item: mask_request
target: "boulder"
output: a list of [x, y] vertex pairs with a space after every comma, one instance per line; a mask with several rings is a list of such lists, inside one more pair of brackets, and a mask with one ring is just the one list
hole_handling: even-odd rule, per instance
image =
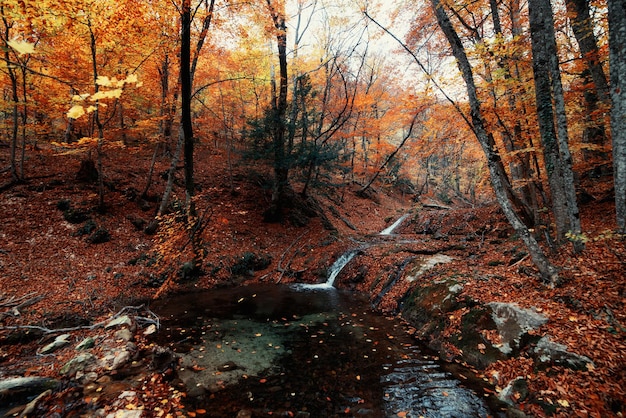
[[132, 322], [128, 315], [123, 315], [113, 319], [108, 323], [105, 326], [105, 328], [109, 328], [125, 326], [131, 326]]
[[529, 331], [538, 328], [547, 322], [548, 318], [532, 309], [526, 309], [520, 308], [517, 304], [507, 303], [494, 302], [486, 304], [492, 309], [492, 317], [497, 327], [502, 343], [498, 348], [504, 354], [510, 354], [514, 349], [519, 348], [520, 338]]
[[10, 399], [17, 395], [21, 395], [27, 397], [34, 394], [38, 394], [48, 389], [53, 388], [57, 385], [57, 381], [53, 379], [44, 377], [30, 376], [32, 377], [18, 377], [0, 380], [0, 399]]
[[93, 354], [89, 353], [82, 353], [72, 359], [68, 362], [60, 369], [59, 373], [62, 375], [73, 376], [79, 371], [84, 372], [82, 371], [90, 370], [97, 365], [97, 359]]
[[532, 352], [537, 365], [547, 367], [553, 365], [559, 365], [574, 370], [587, 370], [595, 366], [592, 360], [588, 357], [567, 351], [567, 346], [551, 341], [550, 336], [543, 336], [537, 343]]
[[47, 354], [51, 353], [64, 346], [70, 343], [69, 339], [71, 336], [71, 334], [63, 334], [56, 337], [54, 341], [50, 343], [45, 346], [40, 350], [40, 354]]

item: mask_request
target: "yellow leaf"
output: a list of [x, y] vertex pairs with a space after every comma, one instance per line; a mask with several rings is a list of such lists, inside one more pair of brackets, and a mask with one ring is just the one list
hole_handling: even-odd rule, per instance
[[98, 76], [96, 80], [96, 84], [101, 86], [108, 87], [112, 85], [111, 80], [106, 76]]
[[91, 95], [87, 93], [79, 95], [75, 95], [72, 97], [72, 101], [76, 101], [79, 102], [84, 100]]
[[91, 105], [92, 106], [89, 106], [86, 110], [87, 113], [91, 113], [94, 112], [97, 108], [95, 106]]
[[77, 119], [84, 115], [85, 113], [83, 106], [79, 105], [75, 105], [67, 112], [67, 117], [73, 119]]
[[93, 101], [94, 101], [111, 98], [120, 98], [123, 91], [122, 89], [113, 89], [115, 90], [103, 91], [99, 91], [93, 95], [89, 98]]
[[558, 401], [557, 399], [557, 403], [563, 407], [569, 407], [570, 405], [568, 401], [563, 399], [559, 399]]
[[126, 83], [137, 83], [138, 79], [137, 75], [135, 74], [131, 74], [127, 76], [125, 80], [122, 80]]
[[13, 40], [7, 42], [8, 45], [21, 55], [27, 54], [31, 54], [35, 52], [34, 44], [26, 41]]

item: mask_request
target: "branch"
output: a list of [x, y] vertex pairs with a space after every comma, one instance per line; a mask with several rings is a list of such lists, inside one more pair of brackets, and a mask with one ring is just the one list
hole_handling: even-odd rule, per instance
[[421, 112], [417, 112], [414, 116], [411, 122], [408, 133], [405, 136], [402, 141], [394, 151], [388, 155], [388, 156], [381, 166], [376, 172], [372, 178], [358, 193], [364, 193], [368, 189], [385, 167], [400, 150], [405, 144], [412, 134], [413, 129], [418, 117]]
[[[16, 299], [14, 296], [13, 296], [4, 301], [0, 302], [0, 307], [4, 308], [6, 307], [11, 308], [4, 312], [0, 312], [0, 320], [7, 316], [19, 316], [20, 314], [19, 310], [24, 307], [32, 305], [43, 299], [46, 295], [37, 295], [33, 292]], [[3, 296], [0, 299], [2, 301]]]
[[411, 55], [414, 60], [422, 70], [429, 78], [429, 79], [433, 84], [445, 98], [455, 109], [460, 115], [470, 128], [473, 132], [474, 130], [473, 125], [463, 112], [456, 102], [451, 98], [447, 94], [443, 88], [436, 82], [433, 76], [420, 61], [416, 54], [412, 52], [408, 46], [396, 36], [370, 16], [367, 11], [363, 11], [364, 15], [369, 19], [381, 29], [399, 43], [402, 48]]
[[138, 306], [127, 306], [123, 308], [111, 317], [91, 325], [54, 329], [42, 326], [30, 325], [6, 326], [0, 327], [0, 331], [9, 330], [19, 330], [24, 329], [37, 330], [41, 331], [45, 334], [51, 334], [62, 333], [81, 330], [92, 330], [104, 326], [113, 319], [125, 314], [132, 310], [137, 311], [143, 309], [147, 311], [147, 312], [153, 318], [135, 316], [135, 320], [138, 322], [154, 324], [159, 328], [160, 324], [159, 317], [143, 305]]

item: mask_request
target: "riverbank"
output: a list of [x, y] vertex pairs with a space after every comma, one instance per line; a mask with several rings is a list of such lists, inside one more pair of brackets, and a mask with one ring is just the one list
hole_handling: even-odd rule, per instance
[[[624, 242], [606, 232], [613, 228], [609, 190], [599, 190], [595, 201], [582, 205], [583, 228], [590, 238], [583, 256], [573, 256], [566, 247], [552, 257], [562, 269], [564, 283], [555, 290], [545, 287], [506, 221], [495, 207], [432, 209], [431, 201], [411, 202], [410, 197], [378, 190], [368, 198], [357, 195], [358, 185], [314, 194], [325, 218], [298, 213], [281, 224], [264, 224], [262, 212], [268, 199], [263, 176], [231, 172], [222, 155], [205, 149], [199, 161], [199, 209], [209, 215], [203, 236], [206, 247], [202, 276], [185, 275], [185, 258], [171, 259], [175, 279], [163, 290], [165, 271], [156, 254], [183, 244], [175, 223], [152, 236], [145, 233], [164, 183], [158, 179], [146, 198], [139, 200], [149, 157], [133, 149], [115, 157], [115, 166], [107, 166], [107, 212], [96, 212], [96, 184], [76, 182], [81, 155], [56, 155], [42, 149], [36, 156], [41, 161], [27, 183], [11, 187], [0, 195], [3, 218], [0, 264], [2, 275], [2, 324], [0, 350], [0, 378], [38, 376], [55, 378], [65, 382], [55, 393], [39, 400], [39, 408], [83, 406], [110, 411], [148, 410], [158, 405], [164, 413], [202, 414], [182, 409], [183, 390], [170, 382], [172, 368], [166, 353], [155, 353], [143, 334], [150, 324], [131, 319], [131, 340], [121, 343], [116, 329], [84, 328], [108, 320], [127, 305], [149, 309], [151, 299], [160, 289], [164, 295], [184, 291], [252, 283], [324, 282], [329, 266], [347, 250], [357, 248], [359, 252], [337, 277], [337, 287], [368, 292], [379, 310], [390, 316], [400, 315], [413, 326], [413, 333], [438, 352], [442, 359], [467, 364], [501, 393], [518, 377], [523, 377], [505, 398], [529, 416], [619, 416], [625, 409], [624, 282]], [[122, 369], [99, 369], [93, 394], [76, 388], [58, 373], [76, 354], [74, 346], [93, 333], [112, 343], [113, 353], [129, 352]], [[505, 302], [548, 319], [504, 342], [497, 313]], [[552, 346], [543, 338], [549, 336], [549, 342], [566, 346], [565, 351], [591, 360], [575, 371], [564, 364], [542, 362], [541, 347]], [[148, 372], [126, 397], [118, 398], [129, 388], [114, 384], [144, 357]], [[67, 344], [42, 357], [41, 349], [64, 333], [27, 328], [33, 325], [51, 330], [73, 327]], [[411, 216], [388, 238], [377, 234], [411, 209]], [[167, 169], [167, 161], [157, 163], [157, 174]], [[139, 310], [136, 317], [149, 317], [149, 311]], [[98, 396], [98, 387], [108, 391], [106, 396]], [[125, 349], [127, 342], [135, 343], [135, 350]], [[360, 248], [371, 241], [381, 244]]]

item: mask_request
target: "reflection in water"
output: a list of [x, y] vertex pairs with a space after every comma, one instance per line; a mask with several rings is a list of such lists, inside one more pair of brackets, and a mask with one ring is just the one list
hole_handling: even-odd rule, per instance
[[254, 285], [231, 289], [220, 289], [174, 297], [151, 308], [163, 317], [164, 330], [155, 337], [160, 344], [169, 346], [182, 356], [180, 376], [187, 386], [190, 408], [206, 409], [213, 417], [270, 416], [333, 417], [337, 416], [384, 417], [405, 413], [407, 417], [484, 417], [490, 415], [488, 408], [474, 392], [462, 387], [434, 361], [420, 351], [402, 323], [373, 313], [367, 300], [360, 295], [335, 289], [300, 291], [286, 286]]

